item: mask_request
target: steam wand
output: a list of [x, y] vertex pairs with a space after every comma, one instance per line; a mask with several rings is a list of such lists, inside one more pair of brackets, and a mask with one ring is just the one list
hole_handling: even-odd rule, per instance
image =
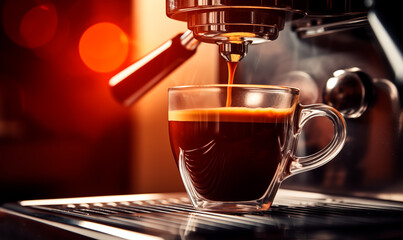
[[114, 76], [109, 81], [109, 83], [112, 93], [117, 100], [125, 106], [129, 106], [137, 100], [166, 76], [188, 59], [195, 53], [200, 42], [194, 38], [192, 32], [189, 30], [184, 33], [180, 34], [169, 40], [147, 55], [126, 68]]

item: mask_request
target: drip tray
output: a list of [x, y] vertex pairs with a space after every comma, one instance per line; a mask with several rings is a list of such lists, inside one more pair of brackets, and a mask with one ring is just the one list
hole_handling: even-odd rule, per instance
[[150, 194], [58, 199], [33, 200], [4, 204], [0, 209], [0, 233], [3, 239], [116, 239], [386, 239], [403, 237], [403, 203], [360, 198], [342, 197], [313, 193], [289, 190], [280, 190], [270, 210], [258, 213], [242, 214], [225, 214], [200, 211], [193, 209], [186, 194], [182, 193], [174, 194]]

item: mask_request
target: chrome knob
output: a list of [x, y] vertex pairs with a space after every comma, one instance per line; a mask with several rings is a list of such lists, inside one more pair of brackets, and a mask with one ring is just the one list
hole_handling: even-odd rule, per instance
[[366, 111], [373, 101], [374, 96], [372, 78], [360, 69], [358, 68], [349, 68], [351, 69], [338, 70], [333, 73], [333, 77], [326, 82], [323, 92], [323, 102], [335, 108], [346, 118], [358, 118]]

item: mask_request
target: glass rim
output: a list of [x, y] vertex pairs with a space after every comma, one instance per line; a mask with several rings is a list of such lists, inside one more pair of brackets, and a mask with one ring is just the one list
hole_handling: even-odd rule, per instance
[[227, 87], [235, 88], [256, 89], [275, 90], [277, 91], [288, 92], [292, 94], [299, 95], [300, 91], [298, 88], [294, 87], [285, 86], [273, 85], [248, 84], [204, 84], [196, 85], [198, 84], [194, 85], [186, 85], [170, 87], [169, 86], [168, 91], [178, 90], [185, 89], [183, 90], [192, 89], [196, 89], [223, 88], [221, 87], [229, 88]]

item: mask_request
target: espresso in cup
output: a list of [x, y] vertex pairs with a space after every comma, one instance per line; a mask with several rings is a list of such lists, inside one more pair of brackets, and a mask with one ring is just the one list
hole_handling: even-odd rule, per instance
[[292, 114], [291, 109], [255, 109], [226, 107], [224, 108], [198, 109], [169, 111], [169, 119], [170, 139], [176, 162], [178, 164], [180, 152], [182, 151], [185, 166], [195, 189], [201, 196], [209, 200], [218, 201], [245, 201], [257, 199], [263, 196], [279, 167], [282, 159], [284, 146]]
[[[284, 179], [298, 173], [316, 168], [330, 161], [341, 149], [344, 143], [346, 135], [345, 121], [338, 111], [324, 104], [317, 104], [304, 106], [299, 103], [299, 90], [294, 88], [256, 85], [226, 85], [189, 86], [169, 88], [169, 111], [168, 116], [170, 141], [172, 150], [178, 169], [187, 192], [194, 207], [199, 210], [229, 212], [240, 212], [261, 211], [269, 209], [280, 185]], [[295, 155], [299, 134], [305, 123], [315, 117], [328, 117], [334, 125], [334, 136], [328, 146], [313, 155], [301, 157]]]

